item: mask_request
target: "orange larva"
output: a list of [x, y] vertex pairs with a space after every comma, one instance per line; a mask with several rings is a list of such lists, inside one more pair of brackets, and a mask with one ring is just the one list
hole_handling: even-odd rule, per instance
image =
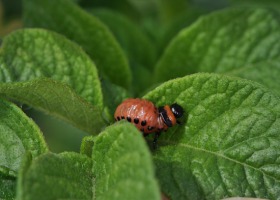
[[138, 98], [134, 99], [130, 98], [123, 101], [117, 108], [114, 115], [115, 120], [118, 121], [124, 119], [132, 123], [142, 132], [146, 135], [152, 133], [156, 133], [154, 141], [154, 145], [156, 142], [158, 137], [162, 131], [166, 131], [168, 128], [173, 126], [178, 123], [177, 118], [181, 118], [184, 112], [183, 108], [179, 105], [175, 103], [170, 106], [168, 105], [162, 106], [157, 108], [153, 103], [147, 100]]

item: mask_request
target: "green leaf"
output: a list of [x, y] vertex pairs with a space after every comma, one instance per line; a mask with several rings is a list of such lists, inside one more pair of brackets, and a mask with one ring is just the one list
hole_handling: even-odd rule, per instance
[[194, 7], [190, 7], [188, 10], [175, 18], [169, 23], [164, 27], [164, 31], [162, 31], [162, 34], [160, 38], [160, 48], [159, 50], [161, 55], [163, 53], [167, 45], [169, 44], [173, 37], [174, 37], [183, 29], [189, 26], [203, 14], [206, 14], [205, 11], [199, 10], [198, 8]]
[[222, 73], [242, 67], [249, 64], [265, 61], [278, 57], [280, 50], [280, 31], [279, 14], [273, 10], [263, 9], [236, 8], [221, 11], [202, 17], [191, 26], [183, 30], [174, 38], [157, 64], [156, 69], [156, 77], [157, 81], [164, 81], [173, 78], [178, 77], [197, 72], [215, 72]]
[[71, 151], [78, 152], [80, 148], [81, 142], [84, 137], [89, 135], [88, 133], [82, 130], [77, 128], [70, 124], [66, 122], [64, 122], [57, 118], [49, 115], [41, 111], [34, 109], [30, 106], [23, 104], [23, 109], [27, 114], [30, 117], [35, 120], [36, 123], [44, 134], [50, 151], [54, 153], [59, 153], [67, 151]]
[[145, 97], [160, 105], [176, 102], [184, 108], [186, 121], [180, 126], [172, 128], [159, 139], [159, 147], [154, 157], [157, 175], [164, 193], [172, 199], [218, 199], [235, 196], [268, 198], [269, 199], [277, 199], [280, 195], [280, 163], [279, 159], [280, 147], [280, 102], [279, 98], [257, 83], [242, 79], [212, 74], [196, 74], [167, 82], [149, 93]]
[[109, 122], [114, 120], [113, 116], [116, 108], [123, 100], [131, 96], [131, 95], [128, 91], [123, 88], [108, 81], [104, 80], [102, 82], [102, 87], [104, 98], [104, 115], [102, 116], [106, 117], [106, 121], [108, 121]]
[[[103, 99], [100, 82], [98, 76], [95, 66], [82, 49], [62, 36], [49, 31], [38, 29], [25, 29], [13, 33], [4, 38], [0, 54], [0, 81], [13, 83], [0, 84], [0, 94], [8, 98], [25, 103], [45, 112], [58, 117], [90, 133], [99, 131], [105, 124], [102, 116]], [[44, 78], [48, 77], [59, 81]]]
[[111, 126], [104, 130], [96, 139], [94, 143], [92, 156], [93, 160], [93, 171], [95, 178], [95, 186], [94, 190], [96, 199], [117, 199], [128, 200], [135, 199], [133, 200], [151, 199], [155, 200], [160, 198], [160, 194], [158, 186], [155, 180], [151, 157], [148, 148], [142, 135], [134, 126], [128, 123], [118, 123]]
[[144, 91], [148, 89], [146, 88], [150, 88], [154, 81], [154, 76], [152, 72], [148, 69], [145, 67], [141, 65], [136, 65], [132, 68], [133, 80], [134, 80], [134, 84], [132, 85], [134, 90], [134, 95], [137, 96], [141, 96], [138, 94], [142, 94], [143, 92]]
[[159, 8], [159, 14], [162, 22], [165, 23], [172, 21], [175, 18], [181, 14], [182, 14], [188, 11], [188, 9], [186, 9], [190, 7], [190, 0], [177, 0], [173, 1], [165, 0], [159, 0], [158, 2]]
[[271, 60], [262, 62], [237, 69], [237, 70], [230, 71], [226, 74], [231, 75], [237, 76], [239, 77], [256, 81], [264, 85], [275, 92], [279, 95], [280, 95], [280, 78], [279, 80], [280, 74], [280, 60], [278, 59], [274, 59], [276, 60]]
[[[121, 13], [123, 13], [131, 18], [134, 18], [135, 20], [139, 20], [140, 14], [140, 9], [134, 4], [136, 4], [140, 1], [122, 0], [115, 1], [107, 0], [97, 0], [93, 1], [83, 0], [79, 0], [79, 4], [87, 9], [92, 8], [105, 8], [115, 10]], [[143, 4], [143, 0], [140, 4], [142, 5]]]
[[45, 142], [42, 134], [39, 129], [32, 120], [23, 113], [20, 108], [9, 102], [0, 99], [0, 133], [1, 131], [0, 138], [0, 192], [0, 199], [12, 199], [15, 195], [15, 180], [17, 172], [22, 158], [26, 151], [30, 151], [33, 156], [35, 157], [49, 150]]
[[22, 200], [26, 199], [30, 200], [39, 198], [44, 199], [120, 199], [124, 200], [139, 199], [160, 199], [160, 194], [159, 189], [154, 177], [154, 173], [151, 156], [144, 139], [137, 129], [132, 125], [128, 123], [119, 123], [105, 129], [99, 136], [94, 139], [89, 137], [83, 142], [88, 144], [82, 146], [87, 148], [87, 152], [92, 154], [91, 159], [87, 156], [75, 153], [68, 153], [58, 154], [48, 153], [35, 158], [32, 162], [30, 154], [26, 156], [20, 172], [17, 190], [17, 198]]
[[17, 171], [19, 167], [19, 164], [24, 153], [28, 150], [35, 157], [43, 153], [48, 151], [48, 149], [42, 134], [39, 129], [34, 122], [23, 113], [20, 108], [11, 103], [0, 99], [0, 119], [1, 117], [0, 124], [1, 133], [0, 136], [0, 145], [1, 151], [0, 162], [1, 168], [5, 167], [9, 168], [8, 175], [12, 175], [10, 174], [10, 170]]
[[10, 177], [4, 176], [3, 178], [0, 174], [0, 198], [3, 200], [13, 200], [15, 197], [16, 183], [16, 179], [14, 177]]
[[96, 68], [90, 59], [79, 46], [71, 42], [64, 37], [53, 32], [40, 29], [25, 29], [14, 32], [6, 37], [4, 39], [1, 47], [0, 58], [0, 79], [2, 82], [21, 81], [26, 81], [41, 77], [49, 77], [68, 84], [82, 97], [91, 103], [101, 108], [103, 103], [101, 87]]
[[264, 2], [265, 1], [259, 0], [249, 0], [245, 1], [239, 0], [229, 0], [229, 3], [233, 4], [231, 5], [242, 6], [259, 6], [270, 7], [275, 9], [275, 8], [279, 9], [280, 7], [279, 1], [275, 0], [268, 0]]
[[31, 164], [32, 160], [32, 156], [30, 152], [28, 151], [27, 151], [24, 156], [22, 160], [18, 174], [17, 181], [16, 194], [17, 198], [15, 199], [19, 199], [21, 200], [21, 198], [18, 198], [23, 196], [23, 190], [20, 188], [23, 186], [24, 182], [25, 175], [29, 168]]
[[97, 137], [91, 136], [88, 136], [84, 137], [81, 144], [80, 153], [89, 156], [87, 157], [91, 157], [92, 155], [92, 148], [94, 144], [94, 142], [96, 138]]
[[23, 164], [23, 168], [20, 181], [17, 188], [17, 199], [28, 200], [38, 199], [39, 196], [41, 200], [46, 199], [92, 199], [93, 192], [92, 189], [92, 183], [93, 179], [91, 169], [92, 162], [89, 158], [80, 154], [67, 152], [67, 153], [58, 154], [48, 153], [40, 156], [31, 161], [30, 159], [26, 159], [26, 163]]
[[7, 83], [0, 84], [0, 95], [32, 106], [39, 110], [43, 111], [49, 114], [57, 117], [72, 124], [77, 127], [89, 133], [93, 134], [97, 134], [106, 124], [102, 116], [102, 112], [99, 108], [94, 106], [80, 97], [67, 85], [51, 79], [47, 78], [42, 78], [25, 82], [21, 82]]
[[229, 198], [221, 199], [223, 200], [269, 200], [267, 199], [253, 198], [251, 198], [243, 197], [245, 198], [239, 197], [233, 197]]
[[109, 27], [127, 55], [130, 61], [131, 65], [135, 65], [135, 63], [141, 64], [148, 69], [151, 70], [155, 61], [156, 52], [155, 51], [155, 46], [149, 39], [140, 29], [139, 27], [126, 17], [118, 12], [106, 9], [97, 9], [90, 12], [93, 14]]
[[131, 73], [126, 59], [119, 45], [111, 33], [106, 26], [93, 16], [92, 16], [81, 9], [76, 5], [70, 1], [66, 0], [59, 0], [55, 1], [43, 0], [39, 1], [35, 0], [23, 0], [24, 14], [24, 22], [27, 27], [40, 27], [56, 31], [62, 34], [81, 45], [93, 60], [102, 76], [110, 79], [110, 81], [125, 88], [129, 88], [131, 81]]

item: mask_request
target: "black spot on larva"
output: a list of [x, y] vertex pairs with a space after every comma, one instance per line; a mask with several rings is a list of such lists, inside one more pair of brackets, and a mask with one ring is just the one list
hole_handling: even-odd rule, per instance
[[127, 117], [127, 121], [130, 122], [131, 122], [131, 117]]
[[134, 121], [135, 124], [138, 124], [139, 123], [139, 119], [137, 118], [135, 118]]
[[144, 132], [144, 128], [141, 128], [140, 131], [143, 132]]
[[144, 126], [146, 125], [146, 120], [142, 120], [144, 121], [141, 121], [141, 125]]
[[120, 117], [123, 119], [125, 119], [125, 117], [123, 116]]
[[117, 118], [118, 122], [120, 119], [119, 115]]
[[148, 130], [153, 130], [154, 128], [155, 127], [148, 126]]

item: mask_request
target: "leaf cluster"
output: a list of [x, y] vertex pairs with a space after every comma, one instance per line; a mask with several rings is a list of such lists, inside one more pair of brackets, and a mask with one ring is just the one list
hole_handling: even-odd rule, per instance
[[[0, 199], [34, 200], [39, 199], [128, 199], [177, 199], [221, 199], [233, 197], [245, 197], [269, 199], [280, 199], [280, 78], [280, 25], [279, 2], [271, 0], [265, 5], [260, 1], [215, 1], [211, 4], [185, 0], [167, 1], [141, 1], [124, 0], [118, 1], [22, 0], [22, 28], [3, 36], [0, 51]], [[151, 138], [144, 138], [132, 124], [124, 121], [113, 123], [113, 116], [116, 106], [128, 97], [140, 97], [150, 100], [157, 106], [179, 103], [185, 111], [182, 124], [171, 128], [161, 136], [156, 150], [150, 149]], [[80, 152], [68, 152], [56, 153], [51, 150], [40, 127], [21, 110], [23, 104], [66, 122], [88, 134], [81, 143]], [[19, 1], [2, 1], [7, 13], [1, 15], [0, 26], [5, 30], [3, 16], [16, 17], [19, 7], [13, 10], [10, 3]]]

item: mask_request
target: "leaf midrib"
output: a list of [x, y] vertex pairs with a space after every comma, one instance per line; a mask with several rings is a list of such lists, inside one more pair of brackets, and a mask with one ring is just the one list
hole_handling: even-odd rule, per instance
[[243, 166], [245, 168], [247, 167], [259, 172], [265, 176], [266, 176], [272, 179], [277, 182], [280, 182], [280, 180], [279, 180], [272, 176], [257, 168], [251, 165], [244, 163], [241, 162], [228, 157], [222, 154], [208, 150], [197, 147], [187, 144], [178, 143], [168, 140], [161, 140], [161, 144], [173, 145], [179, 147], [192, 149], [197, 151], [201, 151], [215, 156], [220, 158], [225, 159]]

